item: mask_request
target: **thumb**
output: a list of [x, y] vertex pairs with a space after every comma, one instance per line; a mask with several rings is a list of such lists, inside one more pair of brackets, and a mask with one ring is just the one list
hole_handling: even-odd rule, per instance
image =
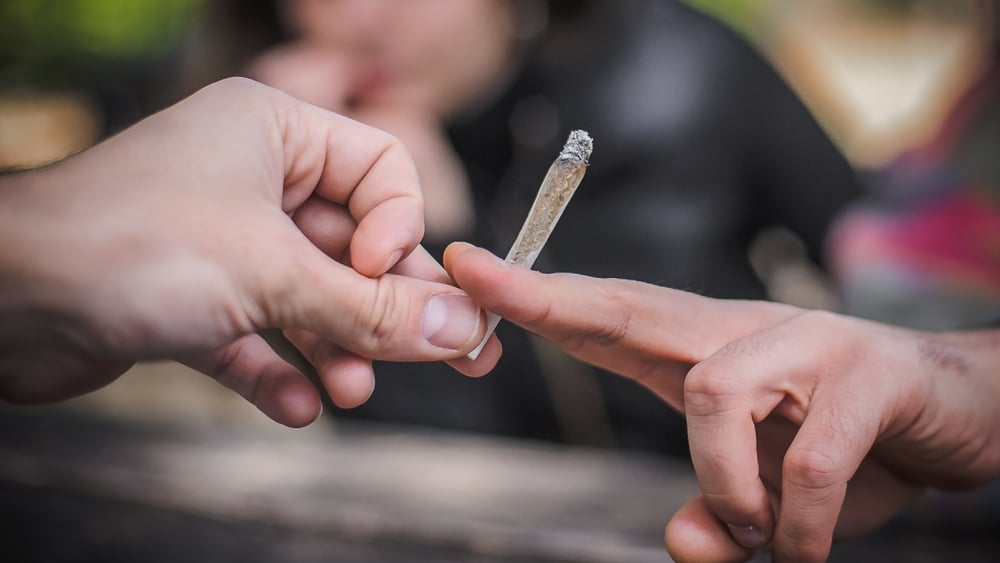
[[301, 261], [295, 274], [284, 275], [283, 288], [270, 294], [269, 325], [284, 329], [304, 329], [353, 353], [367, 358], [396, 361], [435, 361], [461, 357], [474, 348], [485, 332], [485, 314], [462, 290], [448, 284], [392, 274], [369, 278], [344, 265], [334, 261], [316, 251], [310, 260]]
[[683, 505], [671, 519], [666, 528], [664, 540], [668, 552], [672, 559], [680, 563], [711, 561], [736, 563], [750, 560], [755, 554], [735, 542], [726, 525], [714, 516], [703, 496], [698, 495]]

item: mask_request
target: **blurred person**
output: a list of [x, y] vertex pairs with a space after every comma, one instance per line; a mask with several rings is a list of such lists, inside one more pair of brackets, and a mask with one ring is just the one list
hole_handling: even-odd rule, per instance
[[[865, 199], [854, 206], [836, 222], [831, 235], [831, 262], [844, 313], [903, 327], [939, 331], [980, 328], [1000, 318], [1000, 167], [995, 156], [1000, 149], [1000, 49], [997, 3], [988, 0], [981, 3], [983, 20], [993, 37], [992, 47], [987, 44], [980, 75], [968, 85], [929, 140], [907, 151], [882, 168], [868, 173], [870, 188]], [[995, 480], [971, 493], [940, 492], [927, 496], [919, 506], [895, 523], [895, 528], [915, 534], [993, 535], [996, 525], [994, 515], [1000, 513], [1000, 481]]]
[[766, 550], [778, 561], [815, 562], [827, 560], [833, 541], [859, 537], [887, 523], [930, 487], [967, 490], [1000, 475], [1000, 317], [991, 329], [939, 332], [916, 331], [833, 313], [756, 300], [720, 300], [628, 280], [592, 278], [574, 274], [543, 274], [507, 264], [488, 252], [457, 242], [445, 252], [445, 267], [459, 285], [483, 307], [552, 341], [570, 354], [637, 382], [686, 417], [692, 459], [702, 492], [675, 513], [665, 531], [666, 546], [675, 561], [745, 561]]
[[[243, 59], [234, 59], [248, 74], [302, 98], [384, 128], [402, 139], [417, 160], [427, 201], [427, 248], [437, 257], [446, 243], [460, 237], [493, 248], [506, 248], [514, 238], [544, 174], [570, 129], [587, 129], [596, 140], [591, 169], [539, 261], [537, 267], [632, 278], [720, 297], [762, 298], [767, 295], [746, 254], [760, 232], [782, 225], [801, 239], [811, 260], [822, 265], [825, 232], [835, 215], [860, 192], [854, 173], [794, 94], [750, 44], [718, 22], [672, 0], [630, 0], [621, 2], [502, 0], [289, 0], [256, 5], [258, 18], [247, 18], [254, 4], [232, 3], [224, 21], [261, 38]], [[390, 366], [380, 371], [380, 390], [366, 405], [346, 415], [522, 436], [597, 441], [685, 456], [684, 423], [635, 386], [590, 368], [556, 359], [545, 345], [501, 324], [506, 353], [493, 377], [474, 382], [458, 381], [436, 366]], [[592, 409], [574, 419], [594, 426], [569, 430], [565, 409]], [[433, 396], [434, 408], [411, 398]]]
[[846, 313], [908, 327], [941, 330], [978, 326], [1000, 316], [1000, 164], [995, 155], [1000, 151], [1000, 40], [996, 39], [1000, 26], [996, 3], [984, 2], [984, 9], [992, 10], [994, 46], [986, 55], [980, 76], [970, 84], [927, 143], [905, 152], [884, 168], [871, 173], [871, 195], [839, 220], [832, 236], [832, 260]]
[[422, 202], [416, 170], [404, 147], [390, 135], [245, 79], [231, 79], [210, 86], [87, 151], [51, 166], [0, 176], [0, 234], [6, 245], [0, 257], [0, 399], [21, 404], [60, 400], [105, 386], [141, 360], [174, 359], [206, 373], [243, 396], [276, 421], [302, 427], [319, 417], [322, 402], [312, 382], [268, 347], [259, 330], [280, 328], [310, 361], [334, 403], [348, 408], [366, 401], [373, 389], [372, 358], [417, 361], [448, 360], [462, 372], [480, 376], [496, 362], [500, 344], [491, 343], [486, 357], [474, 362], [463, 357], [485, 334], [484, 315], [419, 245], [423, 232]]
[[372, 388], [371, 359], [446, 360], [465, 374], [480, 375], [494, 366], [501, 349], [495, 341], [475, 363], [462, 357], [483, 335], [481, 305], [558, 343], [571, 353], [640, 382], [688, 416], [696, 470], [706, 493], [681, 510], [667, 529], [667, 542], [678, 560], [743, 559], [770, 545], [781, 559], [823, 560], [833, 534], [856, 535], [881, 524], [925, 486], [969, 486], [1000, 473], [995, 372], [1000, 366], [999, 330], [938, 334], [901, 329], [776, 303], [713, 299], [642, 283], [533, 272], [462, 244], [445, 252], [446, 272], [418, 247], [423, 219], [416, 170], [398, 140], [245, 79], [215, 84], [80, 155], [46, 168], [0, 177], [0, 231], [9, 245], [0, 258], [0, 398], [20, 402], [55, 400], [101, 387], [140, 359], [175, 358], [204, 371], [245, 396], [275, 420], [298, 427], [319, 415], [319, 399], [308, 380], [269, 350], [254, 331], [267, 327], [283, 327], [315, 364], [333, 401], [346, 406], [365, 400]]
[[474, 102], [491, 96], [507, 81], [513, 69], [514, 13], [509, 2], [493, 0], [368, 1], [348, 0], [286, 0], [276, 4], [295, 39], [264, 52], [249, 63], [247, 73], [298, 98], [379, 127], [401, 138], [414, 155], [426, 193], [427, 242], [445, 242], [471, 234], [473, 215], [471, 195], [463, 169], [446, 136], [444, 122]]

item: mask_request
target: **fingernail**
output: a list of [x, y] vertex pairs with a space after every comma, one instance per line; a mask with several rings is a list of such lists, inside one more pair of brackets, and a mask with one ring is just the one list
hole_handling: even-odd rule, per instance
[[459, 248], [458, 252], [464, 252], [468, 250], [481, 250], [487, 252], [496, 263], [503, 266], [509, 266], [509, 263], [508, 263], [488, 250], [482, 249], [471, 244], [463, 242], [457, 242], [452, 244], [458, 248]]
[[760, 528], [752, 525], [748, 526], [736, 526], [728, 523], [729, 530], [735, 541], [745, 548], [750, 549], [755, 549], [763, 546], [766, 541], [766, 537]]
[[423, 335], [428, 342], [437, 347], [446, 349], [457, 350], [469, 342], [478, 330], [481, 317], [480, 310], [469, 297], [458, 295], [436, 295], [429, 300], [425, 308], [423, 319]]
[[452, 252], [463, 252], [477, 247], [467, 242], [459, 241], [455, 241], [448, 246], [453, 248]]

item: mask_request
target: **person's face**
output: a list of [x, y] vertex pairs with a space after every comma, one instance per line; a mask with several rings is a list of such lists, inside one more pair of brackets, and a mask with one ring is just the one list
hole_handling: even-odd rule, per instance
[[495, 86], [510, 57], [513, 17], [510, 3], [505, 0], [285, 0], [289, 22], [304, 40], [323, 43], [346, 55], [357, 70], [356, 96], [368, 102], [402, 104], [427, 110], [442, 116], [458, 111]]

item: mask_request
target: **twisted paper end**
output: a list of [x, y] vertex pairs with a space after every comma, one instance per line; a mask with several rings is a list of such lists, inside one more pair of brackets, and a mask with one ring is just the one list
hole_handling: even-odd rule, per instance
[[570, 133], [567, 141], [559, 155], [558, 160], [577, 162], [587, 164], [593, 149], [593, 140], [587, 132], [582, 130], [575, 130]]

